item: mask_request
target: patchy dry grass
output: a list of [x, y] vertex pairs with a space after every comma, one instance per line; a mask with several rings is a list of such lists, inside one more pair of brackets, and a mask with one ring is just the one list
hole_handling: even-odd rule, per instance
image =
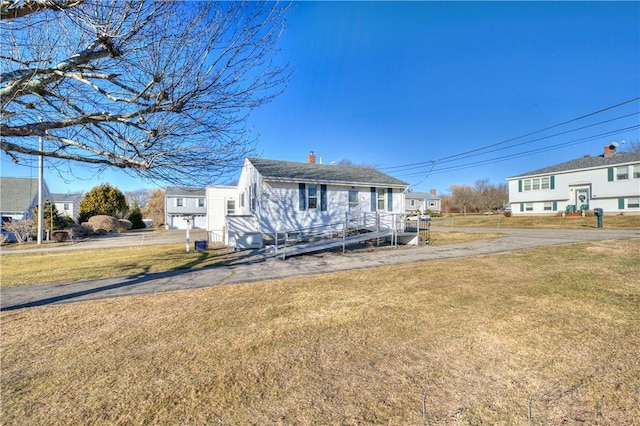
[[202, 268], [219, 264], [230, 250], [223, 247], [214, 248], [206, 251], [185, 253], [184, 243], [177, 243], [102, 249], [82, 249], [67, 251], [48, 251], [12, 254], [0, 256], [1, 286], [6, 287], [11, 286], [66, 282], [88, 279], [92, 279], [184, 269]]
[[[506, 217], [501, 214], [488, 215], [482, 214], [471, 214], [467, 215], [455, 214], [448, 214], [442, 217], [432, 218], [431, 222], [433, 226], [449, 226], [522, 228], [555, 229], [582, 229], [597, 228], [597, 218], [593, 216], [591, 217], [567, 217], [543, 215], [531, 215], [523, 216], [515, 215], [511, 217]], [[612, 214], [608, 215], [603, 216], [603, 227], [611, 229], [640, 229], [640, 214], [616, 215]]]
[[631, 425], [640, 417], [640, 283], [638, 279], [640, 240], [626, 240], [562, 246], [474, 258], [420, 263], [241, 285], [41, 307], [1, 313], [2, 424], [262, 424], [379, 424], [402, 425], [441, 424], [566, 424]]
[[[43, 251], [26, 253], [16, 253], [0, 256], [0, 270], [1, 274], [0, 285], [4, 287], [53, 283], [71, 282], [81, 280], [133, 275], [182, 269], [194, 269], [210, 267], [232, 260], [239, 260], [243, 253], [233, 254], [231, 249], [221, 246], [217, 246], [205, 251], [185, 253], [184, 243], [177, 243], [116, 248], [62, 251]], [[431, 232], [431, 241], [433, 245], [442, 245], [474, 240], [494, 238], [499, 235], [487, 233], [444, 232], [444, 233]]]

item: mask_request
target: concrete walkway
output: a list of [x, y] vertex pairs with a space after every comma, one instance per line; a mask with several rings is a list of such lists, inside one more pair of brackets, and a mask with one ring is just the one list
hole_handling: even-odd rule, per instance
[[441, 246], [403, 247], [396, 249], [389, 248], [372, 251], [357, 251], [345, 253], [325, 253], [320, 255], [295, 257], [282, 261], [277, 259], [229, 266], [223, 266], [191, 271], [184, 270], [68, 283], [0, 288], [0, 310], [6, 310], [140, 294], [148, 294], [167, 291], [184, 290], [221, 285], [240, 284], [297, 276], [308, 276], [321, 273], [359, 269], [445, 259], [469, 257], [549, 246], [592, 241], [636, 238], [640, 238], [640, 230], [615, 230], [601, 229], [565, 230], [466, 228], [432, 227], [434, 231], [492, 232], [505, 234], [500, 238]]

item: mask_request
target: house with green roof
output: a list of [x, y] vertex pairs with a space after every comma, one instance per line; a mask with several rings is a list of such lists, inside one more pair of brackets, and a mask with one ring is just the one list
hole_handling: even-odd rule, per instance
[[617, 144], [605, 145], [603, 155], [591, 156], [589, 155], [508, 178], [509, 202], [512, 214], [550, 214], [584, 212], [596, 208], [603, 209], [603, 213], [640, 213], [640, 152], [616, 152]]
[[[0, 177], [0, 212], [3, 222], [15, 220], [34, 219], [34, 214], [33, 210], [38, 204], [38, 178], [32, 178]], [[43, 180], [43, 200], [49, 200], [54, 203], [54, 197], [49, 190], [47, 184]]]
[[[235, 197], [226, 190], [229, 201], [233, 200], [234, 216], [227, 216], [225, 243], [232, 245], [228, 234], [234, 229], [248, 233], [265, 234], [294, 231], [303, 229], [319, 231], [336, 229], [349, 214], [353, 217], [366, 213], [377, 213], [378, 220], [389, 220], [394, 215], [405, 215], [405, 193], [409, 187], [408, 183], [369, 167], [349, 166], [317, 163], [312, 151], [305, 162], [286, 161], [257, 158], [246, 158], [241, 172]], [[209, 215], [215, 214], [224, 215], [230, 203], [218, 212], [208, 211]], [[212, 186], [206, 198], [212, 198], [216, 192]], [[256, 245], [260, 245], [259, 236]]]

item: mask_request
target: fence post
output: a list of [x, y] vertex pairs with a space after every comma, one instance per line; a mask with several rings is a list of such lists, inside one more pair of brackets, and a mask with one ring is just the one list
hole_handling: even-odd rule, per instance
[[346, 238], [347, 226], [348, 216], [348, 212], [345, 212], [345, 217], [343, 223], [343, 248], [343, 254], [345, 253], [346, 247]]

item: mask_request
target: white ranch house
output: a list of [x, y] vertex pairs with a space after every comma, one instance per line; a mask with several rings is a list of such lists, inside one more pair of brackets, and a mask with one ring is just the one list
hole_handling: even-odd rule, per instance
[[405, 193], [409, 184], [372, 168], [315, 163], [315, 155], [311, 152], [306, 163], [255, 158], [246, 158], [237, 187], [207, 187], [207, 204], [212, 207], [208, 209], [207, 227], [213, 241], [223, 241], [228, 245], [244, 248], [262, 246], [262, 235], [309, 230], [330, 232], [341, 227], [347, 217], [376, 213], [378, 218], [403, 217], [405, 209]]
[[582, 212], [596, 208], [603, 209], [604, 213], [640, 213], [640, 153], [616, 152], [616, 144], [604, 146], [604, 154], [597, 156], [587, 156], [508, 178], [509, 194], [509, 204], [514, 215], [523, 214], [549, 214]]

